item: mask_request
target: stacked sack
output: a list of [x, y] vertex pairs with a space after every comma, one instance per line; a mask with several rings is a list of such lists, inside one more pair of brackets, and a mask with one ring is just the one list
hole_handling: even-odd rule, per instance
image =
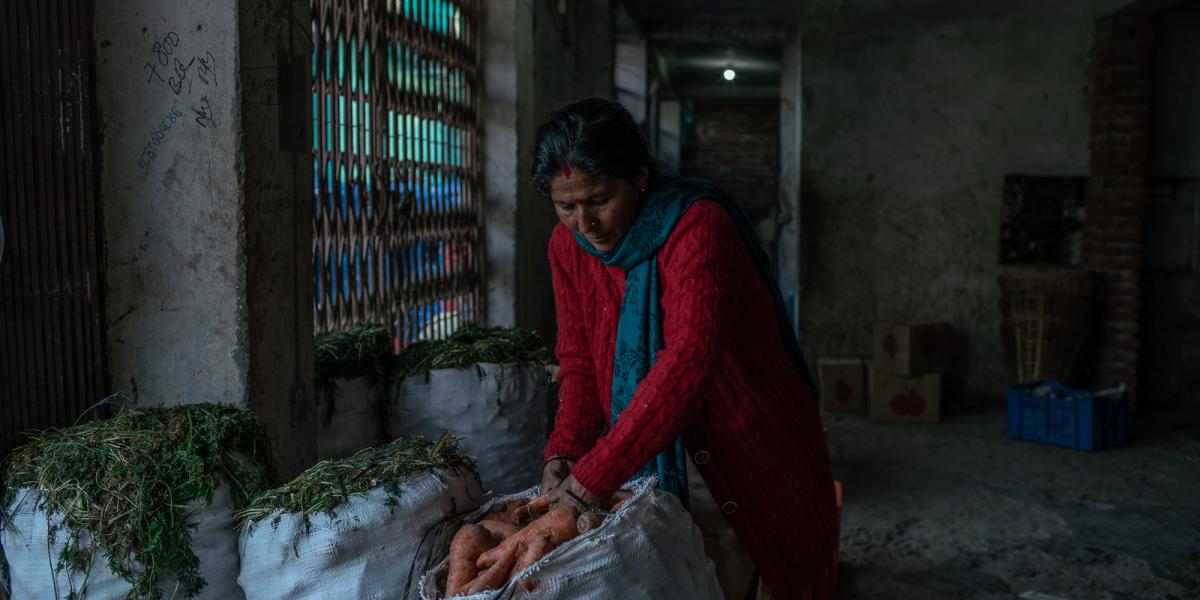
[[382, 325], [365, 325], [316, 337], [316, 361], [319, 421], [318, 453], [321, 458], [342, 458], [383, 441], [414, 436], [435, 437], [447, 430], [462, 438], [464, 451], [477, 458], [476, 470], [491, 489], [511, 490], [527, 488], [540, 478], [541, 453], [546, 447], [550, 378], [546, 362], [551, 354], [533, 331], [520, 328], [488, 328], [466, 323], [445, 339], [415, 341], [395, 355], [392, 333]]
[[547, 442], [548, 395], [550, 379], [546, 363], [549, 353], [534, 331], [518, 328], [485, 328], [467, 323], [445, 339], [416, 342], [406, 347], [397, 358], [397, 382], [392, 392], [388, 409], [387, 435], [392, 438], [412, 435], [432, 436], [445, 430], [462, 437], [465, 451], [476, 459], [476, 466], [485, 484], [492, 490], [510, 490], [527, 488], [539, 480], [542, 454]]
[[203, 404], [121, 411], [112, 418], [80, 426], [43, 432], [8, 457], [0, 541], [8, 565], [12, 600], [74, 597], [105, 600], [129, 597], [227, 599], [244, 598], [236, 582], [239, 570], [234, 511], [245, 507], [250, 495], [269, 487], [270, 454], [265, 431], [250, 412], [225, 405]]
[[287, 484], [259, 496], [239, 515], [243, 525], [238, 549], [241, 559], [241, 573], [238, 580], [248, 599], [405, 598], [424, 569], [443, 552], [461, 516], [479, 506], [484, 496], [471, 460], [462, 451], [456, 438], [444, 434], [440, 439], [402, 438], [378, 448], [365, 450], [347, 459], [321, 462]]

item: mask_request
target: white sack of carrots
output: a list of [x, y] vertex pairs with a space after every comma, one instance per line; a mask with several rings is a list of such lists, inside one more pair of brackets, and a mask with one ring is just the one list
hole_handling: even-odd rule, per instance
[[[461, 579], [456, 572], [463, 558], [455, 555], [453, 542], [449, 558], [423, 576], [420, 587], [422, 600], [502, 600], [512, 599], [545, 600], [721, 600], [723, 596], [713, 566], [704, 553], [702, 535], [676, 497], [658, 491], [656, 478], [650, 477], [631, 483], [631, 496], [617, 504], [610, 513], [585, 525], [590, 516], [566, 507], [542, 507], [543, 516], [518, 521], [516, 533], [503, 535], [494, 521], [482, 520], [527, 501], [514, 512], [527, 511], [538, 502], [536, 487], [519, 494], [497, 498], [469, 517], [455, 540], [469, 536], [471, 526], [495, 532], [490, 549], [480, 554], [474, 570]], [[573, 526], [566, 535], [558, 534], [560, 520]], [[543, 555], [535, 550], [548, 543], [553, 547]], [[486, 582], [490, 572], [501, 575]], [[447, 597], [447, 586], [455, 590]], [[464, 585], [463, 579], [475, 578]]]
[[453, 435], [463, 437], [464, 452], [476, 458], [476, 469], [486, 489], [497, 490], [523, 489], [537, 483], [541, 476], [542, 454], [547, 444], [549, 375], [545, 366], [538, 362], [500, 364], [480, 363], [457, 369], [438, 369], [405, 377], [395, 388], [392, 394], [387, 433], [389, 438], [419, 435], [433, 438], [448, 429]]
[[284, 485], [259, 495], [239, 516], [242, 529], [238, 547], [242, 568], [237, 579], [248, 600], [315, 600], [331, 598], [414, 598], [419, 577], [437, 560], [461, 516], [479, 507], [485, 497], [467, 456], [461, 453], [456, 439], [446, 435], [436, 441], [405, 437], [380, 447], [365, 450], [346, 459], [320, 462]]

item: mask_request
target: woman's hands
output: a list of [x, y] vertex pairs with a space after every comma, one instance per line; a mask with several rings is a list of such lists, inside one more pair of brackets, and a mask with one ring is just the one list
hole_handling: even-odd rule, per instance
[[581, 499], [592, 507], [599, 507], [603, 505], [602, 500], [591, 493], [570, 474], [575, 464], [575, 461], [564, 458], [555, 458], [544, 465], [540, 494], [548, 498], [552, 505], [563, 505], [574, 506], [581, 510], [587, 508], [579, 504], [576, 498]]
[[559, 457], [561, 458], [553, 458], [544, 465], [540, 491], [542, 495], [549, 496], [553, 500], [558, 492], [558, 489], [561, 485], [569, 476], [571, 471], [575, 465], [575, 461]]
[[[561, 505], [573, 506], [580, 510], [584, 510], [589, 507], [602, 507], [604, 504], [601, 499], [591, 493], [571, 475], [555, 490], [550, 498], [552, 503], [557, 503]], [[581, 500], [589, 506], [580, 505], [579, 500]]]

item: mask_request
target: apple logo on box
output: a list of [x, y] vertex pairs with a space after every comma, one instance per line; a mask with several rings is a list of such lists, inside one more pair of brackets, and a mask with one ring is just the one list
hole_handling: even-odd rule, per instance
[[926, 400], [915, 388], [905, 393], [898, 393], [890, 400], [890, 406], [895, 414], [901, 416], [920, 416], [925, 412]]
[[845, 404], [851, 400], [853, 396], [853, 388], [843, 380], [839, 379], [835, 389], [835, 398], [838, 403]]
[[890, 358], [894, 358], [899, 349], [898, 347], [898, 343], [895, 337], [892, 333], [888, 333], [883, 340], [883, 348]]

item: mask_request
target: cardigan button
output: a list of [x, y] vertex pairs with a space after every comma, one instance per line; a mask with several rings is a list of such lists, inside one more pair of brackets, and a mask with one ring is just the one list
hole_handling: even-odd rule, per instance
[[722, 512], [727, 515], [733, 515], [737, 510], [738, 506], [736, 502], [732, 501], [728, 501], [723, 503], [721, 507]]
[[704, 465], [710, 462], [710, 455], [707, 451], [701, 450], [696, 452], [694, 456], [694, 460], [695, 464], [700, 465]]

